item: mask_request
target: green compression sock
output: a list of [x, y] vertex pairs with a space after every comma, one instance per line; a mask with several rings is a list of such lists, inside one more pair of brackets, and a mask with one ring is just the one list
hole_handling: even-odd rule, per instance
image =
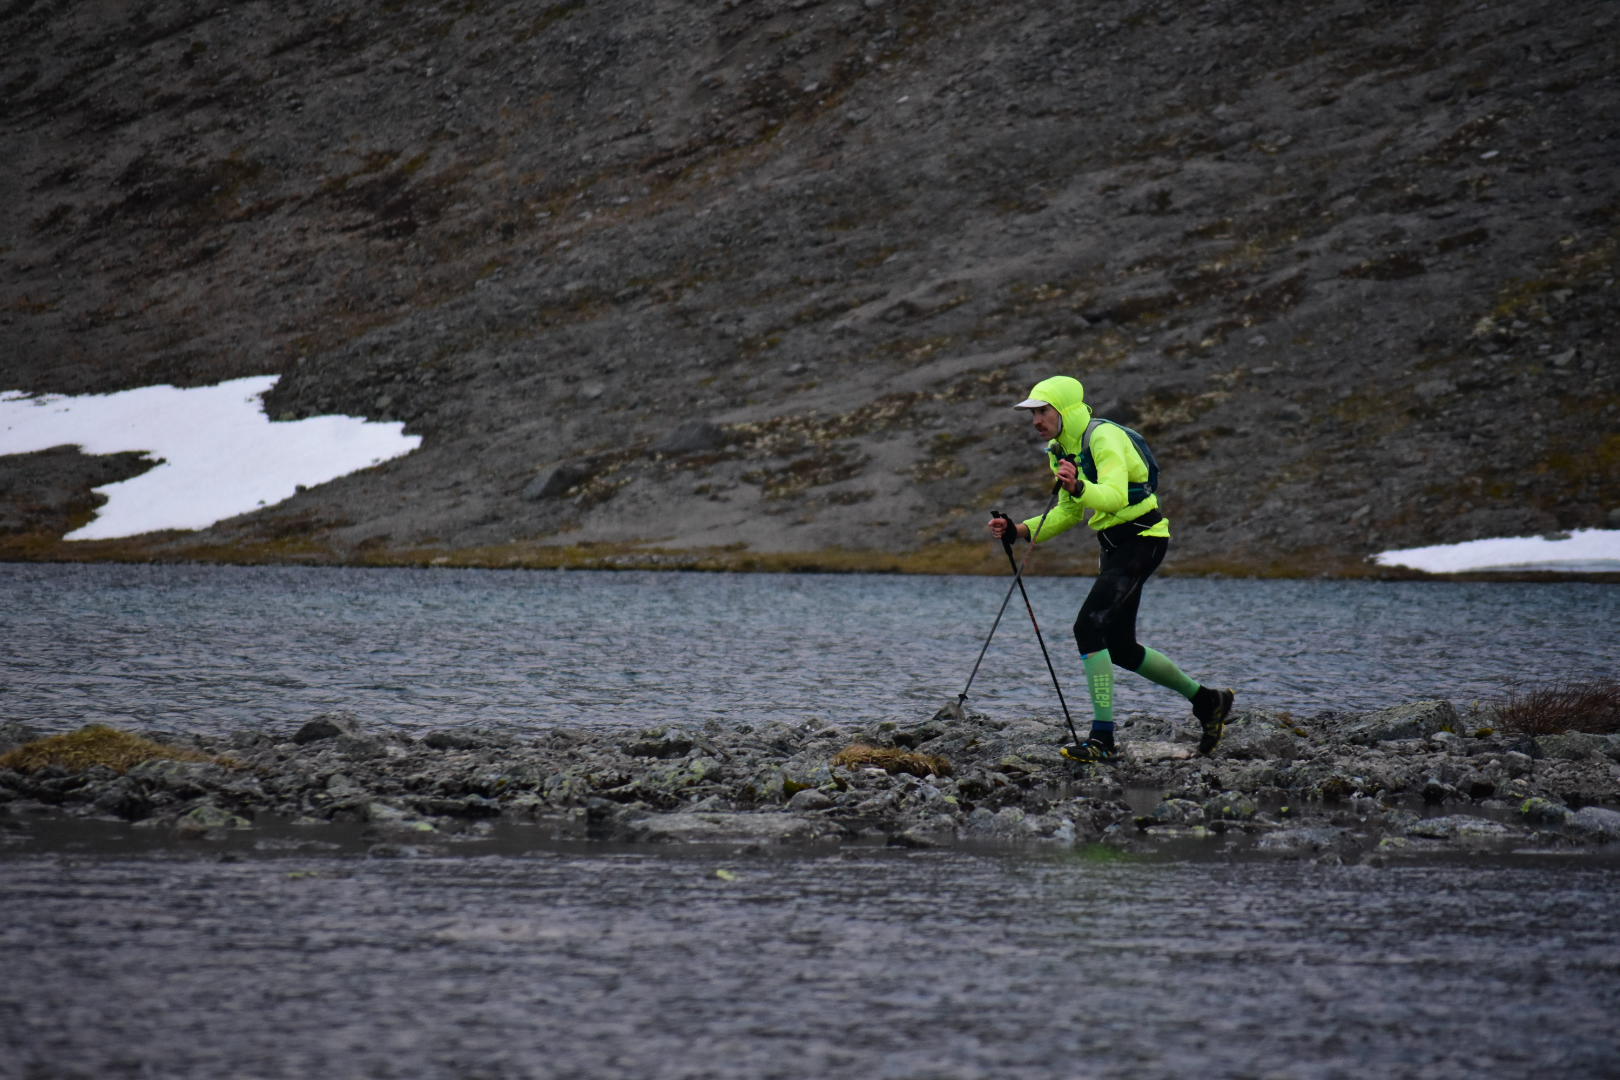
[[1182, 672], [1177, 665], [1164, 655], [1151, 648], [1144, 648], [1144, 659], [1136, 672], [1151, 681], [1175, 691], [1191, 701], [1200, 687], [1199, 683]]
[[1113, 689], [1114, 685], [1113, 662], [1107, 649], [1082, 656], [1094, 713], [1093, 730], [1111, 733], [1114, 729], [1113, 712]]

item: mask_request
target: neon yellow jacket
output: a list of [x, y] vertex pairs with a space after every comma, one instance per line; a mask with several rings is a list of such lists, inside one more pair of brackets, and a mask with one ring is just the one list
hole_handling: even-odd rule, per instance
[[[1114, 424], [1101, 424], [1093, 431], [1090, 443], [1098, 478], [1095, 484], [1081, 476], [1074, 496], [1061, 488], [1058, 501], [1042, 524], [1038, 516], [1023, 522], [1037, 542], [1051, 539], [1085, 519], [1087, 509], [1091, 511], [1089, 527], [1097, 531], [1135, 519], [1158, 507], [1157, 495], [1150, 495], [1135, 503], [1129, 503], [1128, 486], [1131, 482], [1146, 483], [1149, 470], [1128, 435]], [[1084, 401], [1082, 383], [1068, 376], [1056, 376], [1037, 383], [1028, 396], [1058, 408], [1063, 420], [1059, 436], [1048, 444], [1078, 458], [1081, 453], [1083, 436], [1094, 412]], [[1170, 534], [1168, 517], [1141, 531], [1143, 536], [1168, 538]], [[1058, 468], [1058, 460], [1049, 453], [1047, 462], [1055, 475]]]

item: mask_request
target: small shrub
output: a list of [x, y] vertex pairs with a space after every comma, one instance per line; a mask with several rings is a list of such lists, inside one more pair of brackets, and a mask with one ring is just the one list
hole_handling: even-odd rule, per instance
[[1611, 677], [1588, 680], [1564, 680], [1525, 689], [1513, 688], [1506, 701], [1497, 708], [1497, 729], [1528, 735], [1559, 734], [1572, 731], [1596, 734], [1620, 734], [1620, 681]]
[[833, 765], [851, 768], [866, 767], [879, 767], [891, 774], [906, 773], [920, 777], [935, 776], [950, 776], [953, 770], [950, 763], [942, 757], [890, 747], [875, 747], [862, 744], [855, 744], [839, 752], [832, 760]]

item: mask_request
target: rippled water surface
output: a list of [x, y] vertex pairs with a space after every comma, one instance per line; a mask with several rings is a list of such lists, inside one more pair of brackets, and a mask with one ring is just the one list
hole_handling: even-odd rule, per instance
[[[157, 729], [217, 732], [292, 722], [332, 708], [403, 728], [470, 725], [639, 725], [672, 720], [820, 719], [845, 723], [924, 717], [962, 690], [1009, 585], [1007, 577], [531, 572], [0, 564], [0, 677], [8, 716], [54, 732], [94, 720]], [[1509, 682], [1620, 673], [1613, 628], [1620, 624], [1620, 588], [1599, 585], [1197, 580], [1166, 578], [1149, 583], [1140, 636], [1204, 680], [1238, 687], [1240, 705], [1309, 714], [1327, 708], [1375, 708], [1430, 696], [1466, 702], [1498, 696]], [[1014, 595], [972, 687], [969, 705], [987, 711], [1058, 716], [1058, 702], [1021, 601]], [[1072, 710], [1083, 696], [1069, 626], [1091, 579], [1036, 577], [1029, 589]], [[1120, 709], [1176, 714], [1186, 706], [1171, 693], [1125, 675], [1118, 690]]]
[[785, 858], [704, 853], [559, 853], [401, 862], [293, 856], [227, 862], [148, 858], [1, 858], [0, 1075], [32, 1077], [299, 1078], [913, 1078], [1359, 1078], [1612, 1077], [1620, 1055], [1620, 918], [1614, 904], [1620, 869], [1604, 865], [1476, 865], [1334, 868], [1295, 863], [1145, 862], [1087, 857], [856, 850]]
[[[638, 850], [490, 843], [454, 858], [376, 859], [312, 833], [295, 840], [261, 828], [225, 846], [190, 845], [124, 825], [95, 843], [0, 831], [0, 1077], [32, 1080], [356, 1077], [440, 1080], [879, 1078], [914, 1080], [1121, 1078], [1612, 1077], [1619, 1057], [1620, 863], [1602, 855], [1351, 868], [1252, 859], [1160, 861], [1066, 852]], [[291, 725], [331, 708], [403, 728], [698, 721], [922, 719], [960, 691], [1008, 582], [979, 578], [0, 565], [4, 715], [53, 731], [97, 720], [150, 729], [220, 732]], [[1203, 581], [1165, 579], [1149, 586], [1142, 636], [1198, 674], [1237, 685], [1248, 705], [1300, 711], [1498, 695], [1508, 681], [1614, 673], [1620, 590], [1596, 586]], [[971, 706], [1056, 716], [1055, 695], [1016, 597], [978, 675]], [[1035, 579], [1030, 589], [1065, 677], [1076, 667], [1066, 628], [1089, 580]], [[1120, 704], [1161, 714], [1186, 708], [1166, 691], [1125, 679]]]

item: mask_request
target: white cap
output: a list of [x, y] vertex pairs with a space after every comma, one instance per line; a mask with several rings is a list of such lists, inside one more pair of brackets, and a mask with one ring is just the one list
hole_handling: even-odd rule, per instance
[[1038, 399], [1030, 398], [1011, 406], [1016, 409], [1035, 409], [1048, 406], [1048, 402]]

